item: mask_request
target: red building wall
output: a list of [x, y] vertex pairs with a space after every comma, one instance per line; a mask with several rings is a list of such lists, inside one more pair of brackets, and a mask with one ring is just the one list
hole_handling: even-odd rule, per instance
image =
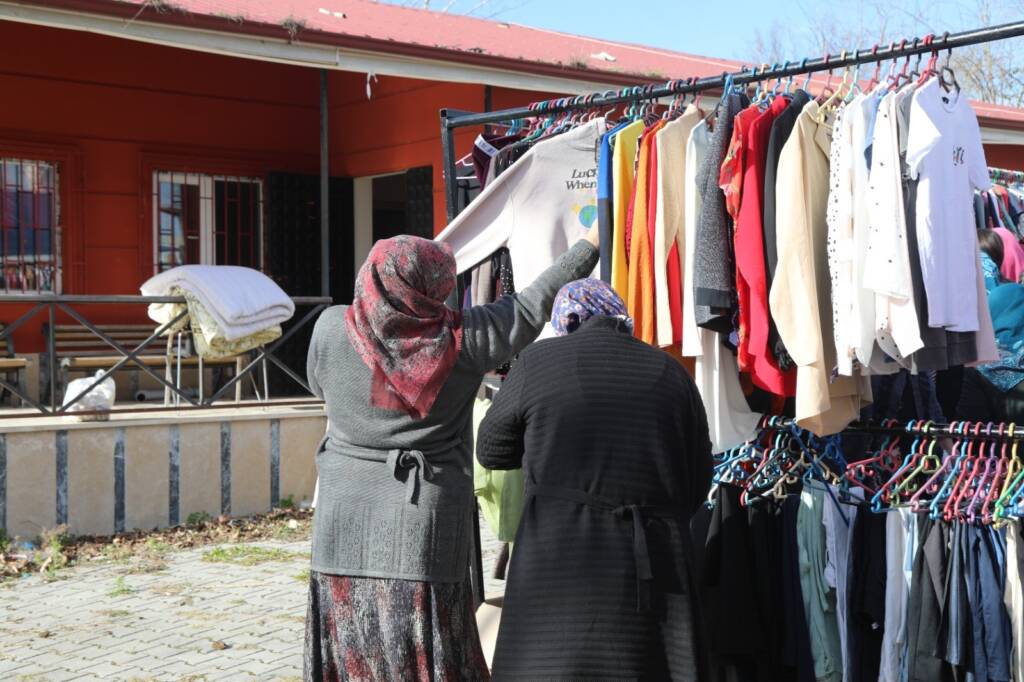
[[[319, 75], [317, 70], [200, 53], [90, 34], [0, 21], [4, 58], [0, 63], [0, 91], [6, 94], [0, 112], [0, 156], [59, 160], [61, 164], [63, 294], [134, 294], [153, 270], [152, 171], [157, 169], [258, 176], [274, 171], [319, 172]], [[438, 112], [443, 106], [483, 110], [484, 87], [384, 77], [372, 85], [372, 99], [366, 100], [366, 75], [332, 71], [329, 82], [331, 175], [353, 177], [395, 172], [429, 164], [434, 169], [435, 229], [444, 227], [445, 213]], [[98, 307], [86, 313], [98, 322], [145, 321], [144, 311], [137, 306], [129, 308]], [[39, 349], [42, 318], [16, 335], [19, 352]], [[494, 97], [498, 106], [527, 103], [540, 95], [501, 90]], [[25, 307], [0, 305], [0, 322], [10, 323]], [[460, 131], [458, 149], [467, 149], [476, 129]]]

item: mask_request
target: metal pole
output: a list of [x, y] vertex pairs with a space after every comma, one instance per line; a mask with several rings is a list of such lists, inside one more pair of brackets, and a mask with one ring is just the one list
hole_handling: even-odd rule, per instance
[[446, 208], [447, 218], [450, 223], [457, 216], [457, 184], [455, 162], [455, 155], [453, 127], [450, 123], [449, 113], [455, 113], [445, 109], [441, 109], [441, 128], [443, 173], [446, 191]]
[[[931, 52], [1024, 36], [1024, 20], [1007, 24], [929, 38], [915, 38], [891, 43], [885, 46], [876, 45], [847, 52], [842, 55], [827, 55], [823, 57], [786, 62], [782, 67], [775, 67], [762, 70], [745, 68], [739, 71], [700, 79], [685, 79], [615, 90], [542, 103], [544, 114], [590, 109], [697, 92], [723, 87], [728, 77], [737, 85], [806, 74], [871, 63]], [[445, 119], [448, 128], [453, 128], [511, 121], [536, 116], [536, 105], [482, 113], [457, 113], [442, 110], [443, 128]]]
[[49, 384], [51, 408], [55, 413], [58, 405], [58, 398], [56, 394], [57, 379], [56, 374], [58, 365], [56, 357], [55, 328], [55, 304], [51, 303], [48, 306], [48, 332], [47, 336], [48, 358]]
[[321, 283], [320, 292], [321, 296], [330, 296], [331, 289], [330, 282], [330, 241], [329, 218], [329, 160], [328, 137], [329, 121], [328, 98], [328, 72], [325, 68], [320, 73], [320, 212], [321, 254], [320, 262], [321, 272]]

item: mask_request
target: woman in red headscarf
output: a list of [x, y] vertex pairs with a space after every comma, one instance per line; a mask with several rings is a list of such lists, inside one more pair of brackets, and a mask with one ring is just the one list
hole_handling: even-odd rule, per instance
[[317, 453], [319, 496], [315, 515], [305, 653], [306, 680], [481, 680], [489, 678], [476, 629], [473, 599], [468, 581], [473, 507], [471, 415], [473, 403], [484, 374], [507, 362], [536, 338], [550, 315], [553, 298], [564, 284], [592, 273], [598, 259], [596, 226], [525, 290], [492, 303], [456, 312], [444, 305], [456, 284], [455, 261], [448, 245], [407, 236], [377, 242], [358, 275], [353, 304], [326, 309], [316, 324], [308, 355], [308, 381], [314, 393], [325, 400], [329, 430]]

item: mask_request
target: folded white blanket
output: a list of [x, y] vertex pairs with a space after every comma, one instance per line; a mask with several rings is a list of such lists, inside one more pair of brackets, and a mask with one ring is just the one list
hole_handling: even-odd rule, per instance
[[[263, 331], [288, 320], [294, 315], [294, 304], [285, 292], [271, 279], [257, 270], [236, 266], [185, 265], [177, 267], [154, 276], [142, 285], [141, 292], [147, 296], [168, 296], [175, 287], [189, 292], [198, 299], [206, 310], [215, 320], [225, 339], [234, 340]], [[149, 317], [162, 324], [171, 319], [171, 306], [154, 304], [149, 307]]]

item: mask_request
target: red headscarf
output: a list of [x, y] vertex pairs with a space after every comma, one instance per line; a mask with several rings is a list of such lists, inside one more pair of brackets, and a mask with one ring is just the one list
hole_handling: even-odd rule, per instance
[[445, 303], [456, 284], [455, 262], [450, 245], [405, 235], [377, 242], [357, 275], [353, 303], [347, 312], [346, 330], [351, 343], [372, 372], [371, 404], [379, 408], [404, 411], [416, 419], [422, 419], [430, 410], [456, 362], [462, 339], [461, 314], [448, 308]]

